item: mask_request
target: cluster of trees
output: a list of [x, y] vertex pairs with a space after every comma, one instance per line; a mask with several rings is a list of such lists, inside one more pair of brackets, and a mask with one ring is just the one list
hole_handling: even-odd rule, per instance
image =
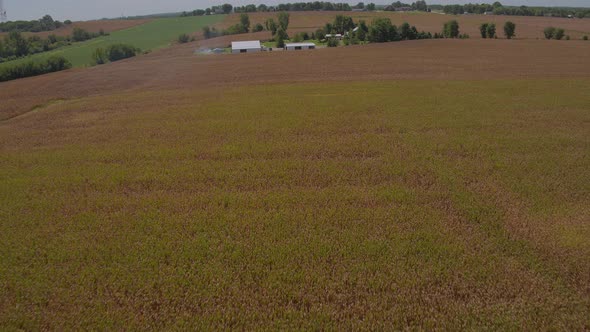
[[408, 8], [415, 11], [429, 11], [428, 5], [427, 5], [426, 1], [422, 0], [418, 0], [420, 1], [413, 2], [412, 4], [404, 3], [397, 1], [388, 6], [387, 6], [383, 9], [386, 11], [395, 11], [401, 8]]
[[366, 5], [362, 2], [352, 7], [347, 3], [337, 3], [316, 1], [314, 2], [309, 2], [287, 3], [274, 6], [270, 6], [263, 4], [258, 5], [250, 4], [243, 6], [238, 6], [234, 7], [230, 4], [226, 4], [205, 9], [199, 9], [188, 12], [183, 12], [180, 16], [200, 16], [216, 14], [228, 14], [232, 12], [239, 13], [268, 12], [308, 11], [351, 11], [353, 8], [358, 9], [365, 9], [371, 11], [376, 9], [376, 6], [373, 2]]
[[285, 41], [289, 39], [287, 32], [288, 27], [290, 22], [290, 14], [284, 12], [278, 13], [278, 17], [276, 23], [273, 18], [269, 18], [265, 23], [266, 29], [270, 31], [272, 34], [273, 39], [276, 43], [277, 48], [281, 48], [285, 46]]
[[496, 38], [496, 25], [493, 23], [484, 23], [479, 26], [481, 37], [485, 39], [485, 38], [489, 38], [491, 39]]
[[190, 12], [188, 12], [184, 11], [181, 15], [181, 17], [194, 16], [200, 16], [218, 14], [228, 14], [232, 12], [233, 8], [234, 7], [230, 4], [227, 4], [227, 3], [220, 6], [214, 6], [203, 10], [201, 9], [194, 10]]
[[64, 23], [55, 20], [49, 15], [45, 15], [44, 17], [38, 20], [26, 21], [13, 21], [2, 23], [0, 23], [0, 32], [33, 32], [52, 31], [61, 27], [68, 24], [73, 23], [67, 19]]
[[491, 12], [496, 15], [532, 16], [545, 16], [566, 17], [570, 16], [579, 18], [590, 17], [590, 8], [584, 8], [552, 7], [538, 7], [516, 6], [504, 6], [499, 2], [495, 1], [492, 5], [484, 3], [480, 4], [476, 3], [470, 3], [463, 5], [448, 5], [444, 6], [436, 5], [431, 6], [432, 9], [441, 9], [447, 14], [451, 14], [458, 15], [466, 13], [475, 14], [482, 14], [486, 12]]
[[62, 56], [53, 56], [41, 61], [29, 61], [0, 67], [0, 82], [40, 75], [48, 73], [55, 72], [71, 68], [72, 66], [70, 62]]
[[104, 48], [98, 48], [93, 52], [92, 57], [93, 64], [99, 65], [117, 61], [135, 56], [141, 52], [141, 50], [131, 45], [125, 44], [114, 44]]
[[[482, 38], [491, 38], [489, 39], [497, 38], [496, 31], [496, 25], [493, 23], [484, 23], [480, 25], [480, 33]], [[507, 39], [511, 39], [515, 36], [516, 26], [513, 22], [509, 21], [503, 26], [504, 34]]]
[[30, 55], [50, 51], [63, 46], [69, 45], [73, 42], [83, 41], [88, 39], [97, 37], [105, 34], [102, 30], [98, 33], [89, 33], [82, 29], [76, 28], [72, 36], [61, 37], [63, 36], [50, 35], [44, 39], [38, 36], [31, 36], [27, 38], [20, 33], [15, 31], [11, 32], [0, 41], [0, 62], [12, 61], [13, 60]]
[[[407, 22], [398, 27], [392, 24], [391, 20], [388, 18], [376, 18], [368, 28], [366, 35], [366, 40], [370, 42], [377, 43], [396, 41], [420, 39], [428, 39], [433, 38], [432, 34], [424, 32], [418, 32], [415, 26], [410, 26]], [[359, 25], [358, 32], [363, 30]]]
[[74, 28], [72, 35], [71, 40], [75, 42], [80, 42], [95, 38], [102, 36], [108, 35], [108, 33], [105, 33], [103, 29], [100, 29], [99, 33], [89, 32], [80, 28]]
[[548, 27], [544, 29], [544, 34], [546, 39], [552, 39], [561, 40], [565, 36], [565, 32], [564, 29], [560, 28], [550, 27]]

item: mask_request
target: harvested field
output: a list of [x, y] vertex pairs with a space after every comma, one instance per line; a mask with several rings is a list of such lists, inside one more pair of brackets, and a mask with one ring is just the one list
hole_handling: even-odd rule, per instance
[[0, 123], [0, 171], [2, 210], [0, 226], [0, 325], [3, 329], [48, 330], [91, 329], [256, 329], [261, 328], [342, 329], [520, 329], [583, 330], [590, 325], [590, 227], [589, 153], [590, 79], [512, 80], [481, 81], [415, 80], [398, 81], [273, 84], [227, 88], [160, 86], [159, 90], [116, 92], [53, 103], [17, 118]]
[[[0, 84], [0, 97], [3, 101], [0, 118], [6, 119], [28, 111], [37, 105], [42, 105], [54, 99], [70, 99], [131, 89], [189, 88], [197, 89], [203, 86], [224, 86], [231, 85], [290, 82], [365, 80], [430, 79], [448, 80], [467, 79], [562, 77], [590, 77], [590, 43], [579, 41], [540, 41], [474, 40], [425, 40], [318, 50], [314, 52], [294, 53], [265, 53], [240, 56], [233, 55], [197, 56], [193, 54], [198, 45], [193, 43], [164, 50], [122, 62], [81, 70], [73, 70]], [[223, 37], [219, 40], [208, 40], [206, 46], [225, 46], [232, 38]], [[556, 66], [555, 61], [560, 58], [569, 60]]]
[[[553, 26], [562, 28], [574, 39], [579, 39], [584, 35], [590, 35], [590, 19], [574, 19], [542, 17], [466, 15], [455, 16], [451, 15], [443, 15], [434, 13], [368, 12], [291, 12], [289, 34], [303, 31], [312, 32], [330, 22], [339, 14], [350, 16], [357, 20], [363, 19], [369, 23], [376, 17], [389, 17], [395, 25], [399, 25], [405, 22], [415, 25], [418, 29], [433, 33], [441, 32], [444, 23], [455, 18], [460, 24], [461, 33], [468, 33], [471, 38], [481, 38], [479, 32], [479, 24], [487, 22], [496, 23], [499, 37], [503, 38], [502, 27], [506, 21], [513, 21], [517, 26], [517, 39], [544, 39], [543, 31], [544, 27]], [[249, 13], [252, 24], [260, 23], [264, 24], [266, 19], [272, 17], [276, 19], [278, 13]], [[239, 14], [229, 15], [222, 27], [227, 27], [239, 21]]]
[[590, 329], [590, 65], [590, 43], [579, 41], [513, 40], [424, 40], [296, 52], [269, 52], [254, 54], [194, 55], [199, 47], [225, 46], [236, 38], [263, 37], [264, 33], [183, 44], [107, 65], [0, 83], [0, 330], [548, 330], [581, 331]]
[[[150, 22], [152, 19], [138, 19], [134, 20], [103, 20], [87, 21], [73, 22], [72, 24], [53, 31], [49, 31], [34, 33], [23, 33], [28, 36], [33, 35], [39, 36], [44, 38], [52, 34], [60, 36], [71, 36], [74, 28], [78, 27], [90, 32], [99, 32], [101, 29], [106, 32], [113, 32], [130, 28]], [[0, 32], [0, 37], [6, 34]]]

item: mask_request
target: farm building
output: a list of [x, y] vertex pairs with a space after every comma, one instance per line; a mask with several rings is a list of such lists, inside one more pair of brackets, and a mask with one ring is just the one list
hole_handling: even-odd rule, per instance
[[289, 43], [285, 44], [284, 50], [288, 51], [299, 50], [306, 50], [315, 49], [316, 47], [317, 46], [313, 43], [309, 43]]
[[332, 38], [336, 38], [340, 40], [341, 40], [343, 36], [341, 35], [343, 34], [326, 34], [325, 37], [327, 39]]
[[259, 52], [263, 49], [262, 48], [260, 41], [241, 41], [237, 42], [232, 42], [231, 47], [232, 45], [232, 53], [250, 53]]

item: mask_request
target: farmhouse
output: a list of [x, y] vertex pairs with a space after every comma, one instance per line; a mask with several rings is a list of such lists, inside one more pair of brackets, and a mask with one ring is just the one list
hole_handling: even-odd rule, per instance
[[315, 49], [316, 47], [317, 46], [313, 43], [309, 43], [287, 43], [284, 48], [284, 50], [288, 51], [301, 50], [306, 50]]
[[260, 41], [241, 41], [237, 42], [232, 42], [232, 53], [250, 53], [259, 52], [263, 49], [262, 48]]

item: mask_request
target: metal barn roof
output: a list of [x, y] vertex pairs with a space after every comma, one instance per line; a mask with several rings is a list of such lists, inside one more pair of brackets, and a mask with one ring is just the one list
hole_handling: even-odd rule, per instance
[[306, 47], [317, 46], [313, 43], [287, 43], [286, 42], [285, 47]]
[[232, 42], [232, 50], [241, 49], [260, 49], [261, 45], [260, 41], [239, 41], [237, 42]]

